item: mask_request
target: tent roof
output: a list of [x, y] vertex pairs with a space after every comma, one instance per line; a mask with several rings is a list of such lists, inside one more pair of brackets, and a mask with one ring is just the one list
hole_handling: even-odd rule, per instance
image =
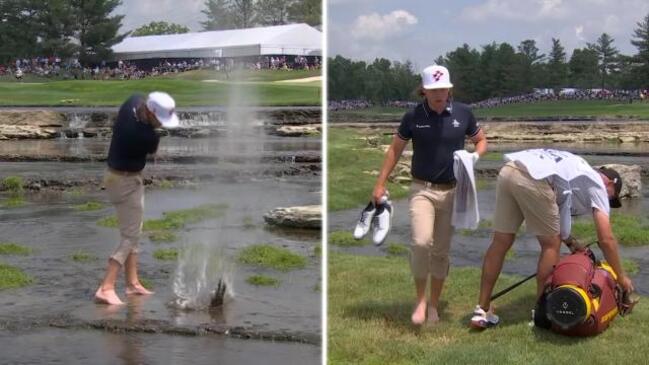
[[309, 25], [301, 23], [275, 26], [229, 30], [199, 32], [179, 34], [130, 37], [111, 47], [116, 55], [124, 55], [132, 53], [144, 54], [149, 53], [187, 51], [235, 47], [254, 46], [258, 49], [276, 49], [280, 48], [293, 49], [307, 49], [321, 51], [322, 45], [322, 33]]

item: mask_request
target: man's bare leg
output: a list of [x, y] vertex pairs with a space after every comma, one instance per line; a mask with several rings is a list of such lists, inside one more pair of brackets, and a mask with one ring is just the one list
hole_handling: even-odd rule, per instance
[[479, 299], [479, 304], [484, 311], [489, 311], [490, 307], [490, 300], [493, 290], [502, 268], [505, 256], [508, 251], [511, 247], [515, 238], [515, 234], [510, 233], [494, 232], [492, 242], [485, 254], [483, 263]]
[[541, 295], [546, 281], [548, 277], [552, 272], [559, 259], [559, 255], [561, 243], [559, 235], [554, 236], [537, 236], [539, 242], [541, 246], [541, 251], [538, 262], [536, 280], [537, 278], [537, 300]]
[[99, 303], [107, 304], [112, 305], [117, 305], [124, 304], [121, 300], [117, 295], [115, 291], [115, 285], [121, 266], [118, 262], [111, 258], [110, 257], [108, 264], [105, 277], [95, 294], [95, 301]]
[[427, 279], [415, 279], [416, 293], [417, 296], [415, 308], [412, 315], [411, 320], [414, 325], [422, 325], [426, 318], [426, 300], [425, 293], [426, 289]]
[[127, 258], [125, 263], [126, 281], [127, 286], [126, 289], [126, 295], [149, 295], [155, 293], [148, 290], [142, 286], [139, 280], [137, 273], [137, 264], [138, 254], [131, 252]]
[[438, 312], [437, 310], [443, 287], [445, 279], [439, 279], [431, 276], [430, 295], [430, 301], [428, 305], [428, 313], [427, 324], [436, 324], [439, 320]]

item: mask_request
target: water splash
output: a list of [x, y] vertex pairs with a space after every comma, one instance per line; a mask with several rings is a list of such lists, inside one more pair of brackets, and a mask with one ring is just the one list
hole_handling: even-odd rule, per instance
[[235, 296], [232, 287], [232, 268], [226, 259], [222, 247], [211, 244], [202, 243], [187, 245], [181, 250], [173, 284], [173, 290], [176, 297], [172, 304], [178, 308], [188, 310], [200, 310], [223, 304]]

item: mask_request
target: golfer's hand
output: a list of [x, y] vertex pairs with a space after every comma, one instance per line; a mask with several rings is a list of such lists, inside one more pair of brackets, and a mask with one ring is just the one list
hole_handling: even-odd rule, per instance
[[473, 160], [473, 164], [475, 165], [478, 161], [480, 157], [480, 156], [477, 152], [473, 152], [472, 154], [471, 152], [471, 156]]
[[618, 282], [623, 288], [626, 292], [631, 293], [635, 291], [634, 285], [629, 277], [625, 275], [622, 276], [618, 278]]
[[583, 249], [583, 245], [574, 237], [570, 236], [563, 240], [563, 241], [570, 250], [572, 254], [573, 253], [582, 249]]
[[387, 192], [384, 186], [382, 185], [377, 184], [374, 189], [372, 195], [373, 202], [377, 205], [380, 204], [381, 199], [386, 193]]

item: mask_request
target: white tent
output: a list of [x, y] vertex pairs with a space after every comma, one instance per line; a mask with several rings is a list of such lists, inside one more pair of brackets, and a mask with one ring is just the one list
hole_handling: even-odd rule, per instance
[[285, 55], [318, 56], [322, 54], [322, 32], [306, 24], [290, 24], [286, 25], [242, 29], [188, 33], [181, 34], [129, 37], [112, 47], [115, 59], [126, 60], [135, 60], [165, 58], [183, 58], [242, 57], [272, 55]]

